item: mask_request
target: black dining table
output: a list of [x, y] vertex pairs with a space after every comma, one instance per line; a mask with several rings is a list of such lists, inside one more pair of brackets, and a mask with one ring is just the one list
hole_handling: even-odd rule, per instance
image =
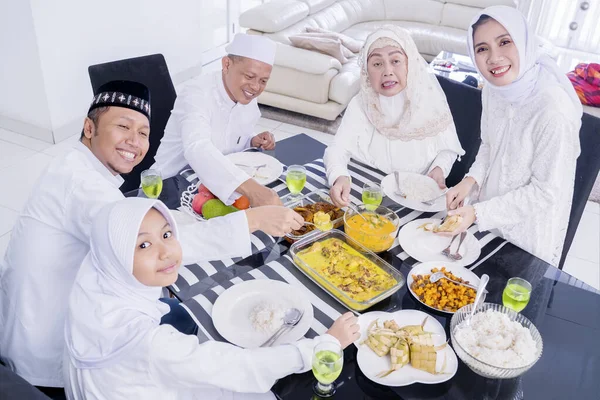
[[[486, 302], [502, 304], [502, 292], [509, 278], [518, 276], [530, 282], [533, 287], [529, 305], [520, 313], [534, 323], [543, 338], [543, 353], [538, 362], [521, 377], [504, 380], [483, 378], [472, 371], [460, 359], [457, 374], [445, 383], [428, 385], [419, 383], [401, 387], [387, 387], [370, 381], [361, 371], [356, 360], [357, 348], [352, 344], [344, 351], [344, 366], [333, 399], [437, 399], [441, 400], [548, 399], [600, 400], [600, 292], [592, 287], [489, 232], [472, 230], [482, 248], [482, 255], [469, 267], [478, 277], [486, 273], [490, 278]], [[253, 254], [249, 257], [201, 263], [183, 267], [181, 275], [171, 290], [198, 324], [200, 329], [199, 338], [206, 340], [224, 340], [212, 326], [210, 311], [218, 295], [234, 284], [251, 279], [278, 279], [304, 288], [315, 310], [315, 320], [306, 337], [318, 336], [340, 314], [347, 311], [326, 292], [303, 275], [294, 265], [289, 255], [290, 245], [284, 240], [261, 234], [253, 238]], [[326, 187], [322, 157], [325, 146], [306, 135], [300, 134], [279, 142], [272, 155], [285, 165], [304, 164], [309, 169], [306, 192]], [[425, 307], [412, 296], [405, 285], [389, 298], [364, 311], [392, 311], [411, 309], [423, 311], [440, 322], [449, 338], [450, 316]], [[285, 400], [320, 399], [313, 392], [314, 375], [311, 371], [282, 378], [271, 389], [278, 398]], [[396, 242], [393, 248], [378, 255], [407, 277], [418, 261], [407, 255]], [[354, 185], [351, 196], [356, 202], [360, 196], [358, 188], [362, 181], [378, 181], [386, 174], [352, 160], [350, 170]], [[421, 213], [398, 206], [386, 197], [383, 204], [395, 211], [404, 223], [417, 218], [440, 216], [435, 213]], [[270, 186], [284, 197], [287, 191], [283, 182], [276, 182]]]

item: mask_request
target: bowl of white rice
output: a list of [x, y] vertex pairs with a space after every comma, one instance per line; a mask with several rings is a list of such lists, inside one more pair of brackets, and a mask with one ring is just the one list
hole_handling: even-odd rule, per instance
[[458, 310], [451, 319], [450, 330], [453, 348], [460, 359], [474, 372], [484, 377], [494, 379], [510, 379], [521, 375], [531, 368], [541, 357], [543, 349], [543, 342], [540, 334], [534, 324], [522, 315], [499, 304], [484, 303], [475, 314], [469, 324], [468, 321], [473, 305], [470, 304]]

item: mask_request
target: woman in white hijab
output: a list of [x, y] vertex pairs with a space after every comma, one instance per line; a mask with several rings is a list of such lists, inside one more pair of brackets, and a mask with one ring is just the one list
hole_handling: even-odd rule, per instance
[[184, 399], [275, 399], [269, 390], [276, 380], [289, 374], [306, 371], [311, 367], [312, 350], [321, 341], [339, 341], [343, 348], [358, 338], [357, 319], [350, 312], [341, 316], [326, 334], [314, 339], [305, 339], [289, 345], [251, 350], [242, 349], [226, 343], [211, 341], [199, 344], [197, 336], [182, 334], [169, 325], [159, 325], [160, 319], [170, 308], [159, 300], [161, 288], [175, 281], [181, 260], [181, 248], [177, 239], [177, 227], [166, 206], [160, 201], [138, 198], [129, 198], [106, 206], [95, 219], [92, 230], [91, 249], [81, 267], [71, 294], [65, 333], [66, 347], [64, 364], [65, 390], [70, 400], [111, 399], [177, 400]]
[[448, 214], [460, 214], [463, 218], [462, 224], [452, 235], [463, 231], [476, 221], [480, 230], [493, 230], [516, 245], [555, 266], [559, 263], [569, 219], [573, 193], [576, 161], [580, 151], [579, 141], [582, 107], [570, 82], [550, 57], [543, 54], [524, 16], [516, 9], [504, 6], [494, 6], [485, 9], [474, 18], [468, 33], [469, 53], [485, 83], [482, 94], [481, 145], [476, 160], [464, 180], [447, 193], [448, 209], [458, 208], [472, 190], [479, 189], [477, 204], [460, 208]]
[[407, 31], [396, 26], [387, 25], [372, 33], [367, 39], [360, 55], [361, 76], [360, 91], [350, 102], [336, 135], [334, 144], [326, 149], [324, 159], [332, 200], [339, 206], [346, 206], [349, 202], [351, 183], [347, 163], [352, 158], [389, 173], [400, 171], [427, 174], [435, 180], [441, 188], [445, 187], [445, 180], [458, 156], [464, 155], [444, 93], [434, 75], [429, 73], [427, 64], [418, 51], [414, 42]]

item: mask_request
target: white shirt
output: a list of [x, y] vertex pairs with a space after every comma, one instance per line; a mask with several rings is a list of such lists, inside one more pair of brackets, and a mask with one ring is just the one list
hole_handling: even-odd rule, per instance
[[313, 349], [319, 342], [338, 340], [328, 334], [312, 339], [304, 339], [292, 344], [268, 348], [244, 349], [222, 342], [210, 341], [199, 344], [197, 337], [182, 334], [167, 324], [153, 329], [139, 345], [118, 363], [104, 368], [77, 369], [71, 362], [65, 351], [65, 370], [66, 392], [68, 400], [128, 400], [132, 399], [157, 400], [179, 400], [272, 399], [276, 398], [269, 391], [276, 380], [291, 374], [305, 372], [311, 368]]
[[[85, 145], [78, 143], [74, 149], [53, 161], [37, 183], [14, 227], [4, 259], [0, 265], [0, 356], [24, 379], [36, 386], [63, 387], [63, 377], [61, 369], [64, 341], [64, 323], [68, 305], [68, 296], [81, 263], [89, 249], [89, 239], [92, 219], [105, 204], [125, 198], [118, 189], [124, 180], [118, 176], [113, 176]], [[199, 224], [187, 225], [181, 228], [181, 242], [185, 262], [247, 255], [251, 253], [250, 235], [245, 213], [239, 212]]]
[[453, 129], [449, 128], [435, 136], [419, 140], [404, 141], [400, 140], [391, 140], [378, 132], [373, 124], [369, 120], [360, 105], [360, 100], [357, 95], [351, 101], [345, 113], [341, 124], [335, 136], [334, 143], [326, 149], [324, 159], [329, 184], [333, 185], [338, 176], [350, 176], [347, 166], [349, 159], [353, 158], [388, 173], [395, 171], [413, 172], [423, 174], [427, 173], [438, 165], [446, 177], [449, 173], [455, 160], [464, 153], [457, 136]]
[[[475, 161], [467, 176], [472, 176], [481, 187], [478, 204], [474, 205], [480, 230], [496, 229], [500, 235], [514, 244], [555, 266], [559, 264], [569, 219], [573, 195], [576, 161], [580, 152], [579, 135], [580, 121], [565, 91], [556, 85], [539, 91], [525, 104], [517, 107], [483, 87], [482, 95], [483, 107], [481, 130], [482, 143]], [[492, 101], [498, 106], [493, 110], [488, 106]]]
[[223, 155], [241, 151], [248, 147], [254, 134], [253, 129], [261, 115], [255, 98], [247, 106], [232, 101], [225, 89], [220, 70], [197, 78], [182, 91], [176, 101], [155, 158], [156, 162], [153, 167], [159, 170], [165, 178], [172, 177], [189, 164], [196, 173], [200, 181], [216, 196], [230, 205], [236, 198], [235, 189], [251, 178]]

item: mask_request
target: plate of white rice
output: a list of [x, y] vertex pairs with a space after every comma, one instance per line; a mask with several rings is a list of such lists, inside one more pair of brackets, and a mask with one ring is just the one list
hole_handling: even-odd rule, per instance
[[400, 189], [407, 197], [397, 195], [398, 186], [394, 174], [387, 175], [381, 182], [382, 188], [386, 196], [401, 205], [417, 211], [430, 212], [436, 212], [446, 210], [446, 200], [444, 196], [439, 198], [430, 206], [423, 204], [422, 201], [428, 201], [440, 195], [442, 191], [434, 180], [428, 176], [409, 172], [399, 172]]
[[257, 279], [238, 283], [223, 292], [217, 299], [212, 308], [212, 317], [215, 328], [221, 336], [231, 343], [244, 348], [257, 348], [268, 339], [283, 325], [283, 319], [286, 311], [291, 308], [296, 308], [303, 311], [303, 316], [297, 325], [279, 338], [273, 345], [289, 343], [293, 342], [303, 337], [310, 327], [313, 321], [313, 306], [301, 289], [284, 282], [264, 279]]

